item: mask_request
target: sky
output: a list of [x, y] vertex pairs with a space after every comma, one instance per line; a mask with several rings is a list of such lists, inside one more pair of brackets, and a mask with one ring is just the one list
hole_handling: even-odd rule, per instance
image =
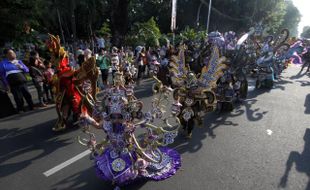
[[310, 26], [310, 9], [309, 11], [310, 5], [310, 0], [293, 0], [294, 5], [298, 8], [302, 16], [301, 21], [299, 24], [299, 29], [298, 27], [299, 35], [302, 31], [304, 26]]

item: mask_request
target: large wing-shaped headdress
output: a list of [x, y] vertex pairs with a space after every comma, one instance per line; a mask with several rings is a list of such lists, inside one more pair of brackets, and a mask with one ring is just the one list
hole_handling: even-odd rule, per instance
[[223, 70], [227, 68], [227, 65], [224, 63], [226, 59], [224, 58], [226, 57], [220, 57], [219, 52], [219, 50], [217, 46], [213, 46], [211, 52], [211, 57], [207, 66], [203, 67], [199, 80], [201, 86], [205, 88], [212, 88], [216, 86], [216, 83], [219, 78], [224, 74]]
[[177, 86], [181, 86], [184, 84], [184, 80], [186, 80], [187, 75], [189, 71], [186, 65], [185, 60], [185, 47], [183, 46], [181, 46], [179, 50], [179, 54], [176, 56], [172, 56], [171, 58], [170, 67], [170, 71], [171, 75], [172, 83]]

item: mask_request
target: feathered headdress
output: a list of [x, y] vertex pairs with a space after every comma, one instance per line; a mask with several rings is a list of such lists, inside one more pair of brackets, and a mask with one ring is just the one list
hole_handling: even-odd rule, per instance
[[202, 87], [207, 88], [212, 88], [216, 86], [216, 83], [219, 78], [224, 74], [223, 70], [227, 68], [227, 65], [225, 64], [224, 63], [226, 59], [225, 57], [221, 57], [220, 59], [219, 50], [217, 46], [213, 46], [212, 49], [211, 57], [209, 61], [208, 65], [203, 67], [199, 80], [200, 83]]
[[47, 34], [49, 35], [49, 39], [46, 44], [50, 52], [52, 52], [55, 57], [60, 58], [66, 57], [66, 53], [67, 54], [65, 50], [61, 45], [60, 39], [58, 35], [56, 36], [55, 36], [51, 34]]
[[177, 86], [182, 86], [186, 78], [189, 71], [188, 67], [186, 66], [185, 59], [185, 47], [181, 45], [178, 56], [172, 56], [171, 58], [170, 67], [170, 71], [173, 84]]
[[61, 45], [59, 36], [55, 36], [51, 34], [47, 34], [49, 35], [49, 38], [46, 44], [49, 50], [52, 54], [52, 64], [57, 66], [59, 71], [62, 73], [67, 71], [71, 69], [70, 68], [68, 65], [69, 63], [69, 59], [65, 50]]

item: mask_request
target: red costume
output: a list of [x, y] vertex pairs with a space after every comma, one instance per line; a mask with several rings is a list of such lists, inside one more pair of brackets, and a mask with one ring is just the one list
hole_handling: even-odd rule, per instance
[[[96, 64], [94, 56], [85, 61], [80, 69], [75, 71], [69, 65], [69, 59], [66, 52], [63, 47], [60, 46], [60, 40], [58, 36], [56, 37], [51, 34], [49, 40], [47, 44], [49, 48], [52, 53], [52, 63], [56, 66], [57, 70], [57, 76], [54, 80], [55, 91], [56, 97], [56, 108], [58, 115], [58, 120], [53, 130], [56, 131], [64, 130], [66, 128], [69, 115], [71, 111], [73, 112], [74, 120], [77, 120], [80, 115], [86, 113], [91, 115], [93, 106], [92, 101], [95, 97], [96, 89], [96, 84], [98, 77], [99, 73]], [[86, 79], [90, 81], [92, 90], [88, 92], [82, 88], [83, 84]]]

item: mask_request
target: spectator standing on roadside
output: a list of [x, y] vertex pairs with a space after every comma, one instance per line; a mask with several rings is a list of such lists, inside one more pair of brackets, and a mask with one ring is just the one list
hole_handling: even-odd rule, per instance
[[105, 41], [103, 37], [101, 35], [100, 37], [96, 37], [97, 43], [99, 50], [105, 48]]
[[103, 84], [104, 86], [108, 85], [108, 77], [109, 73], [110, 61], [108, 54], [107, 56], [107, 51], [104, 49], [100, 49], [99, 55], [97, 59], [97, 66], [100, 67], [101, 73]]
[[[77, 68], [77, 64], [74, 57], [73, 53], [69, 53], [69, 64], [71, 68], [71, 69], [76, 70]], [[44, 64], [45, 66], [45, 63]]]
[[115, 47], [112, 48], [111, 58], [112, 74], [114, 80], [114, 75], [118, 70], [119, 72], [120, 66], [120, 61], [118, 53], [118, 49]]
[[84, 61], [84, 51], [81, 49], [80, 48], [77, 52], [77, 64], [80, 68], [81, 66]]
[[51, 62], [47, 61], [44, 61], [45, 69], [43, 75], [44, 73], [44, 78], [45, 78], [43, 86], [46, 96], [47, 100], [50, 102], [54, 101], [54, 95], [52, 90], [53, 88], [53, 77], [55, 73], [54, 68], [53, 70]]
[[147, 53], [147, 61], [146, 65], [147, 69], [147, 75], [148, 77], [150, 73], [150, 69], [151, 63], [153, 60], [154, 55], [155, 57], [153, 49], [150, 47], [149, 46]]
[[30, 57], [29, 61], [30, 69], [29, 67], [30, 72], [29, 72], [32, 79], [34, 85], [37, 91], [39, 100], [39, 106], [42, 107], [46, 107], [47, 105], [45, 104], [44, 91], [43, 87], [44, 79], [43, 71], [45, 68], [44, 64], [34, 57]]
[[5, 85], [4, 82], [4, 81], [0, 75], [0, 103], [1, 107], [0, 112], [0, 118], [6, 117], [12, 115], [16, 113], [16, 111], [11, 101], [11, 100], [8, 95], [8, 90]]
[[137, 58], [138, 72], [137, 84], [139, 85], [141, 80], [144, 76], [145, 68], [147, 64], [147, 57], [146, 52], [144, 47], [143, 47], [140, 53], [139, 53]]
[[34, 110], [32, 98], [27, 86], [27, 80], [24, 73], [28, 73], [29, 71], [28, 67], [23, 64], [22, 61], [16, 59], [16, 55], [14, 51], [11, 49], [6, 49], [5, 48], [4, 53], [6, 55], [6, 59], [3, 60], [0, 64], [0, 74], [3, 80], [5, 88], [10, 90], [12, 93], [17, 106], [17, 111], [20, 112], [25, 111], [24, 106], [24, 102], [23, 97], [27, 102], [28, 106], [30, 110]]

